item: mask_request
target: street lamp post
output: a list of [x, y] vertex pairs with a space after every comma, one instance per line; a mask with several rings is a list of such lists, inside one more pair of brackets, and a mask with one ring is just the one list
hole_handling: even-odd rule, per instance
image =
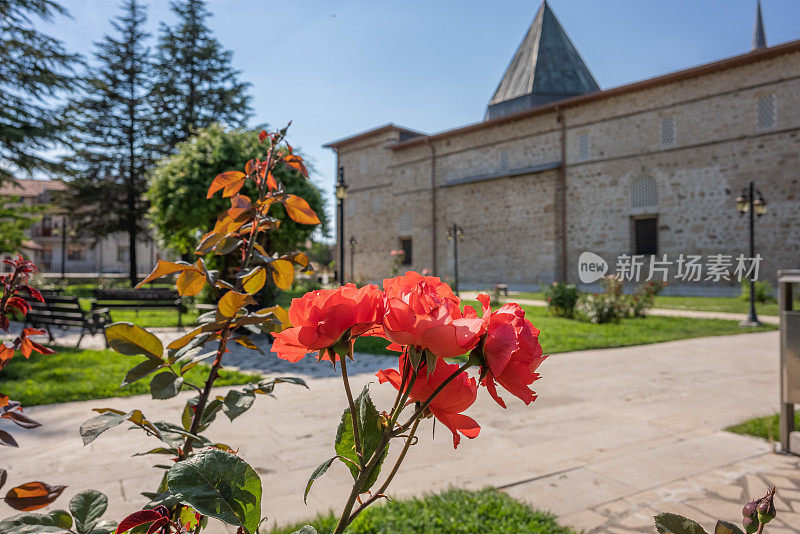
[[351, 235], [349, 242], [350, 249], [351, 277], [351, 282], [355, 283], [355, 266], [354, 261], [355, 251], [357, 247], [357, 241], [354, 235]]
[[464, 236], [463, 228], [454, 223], [451, 227], [448, 228], [446, 235], [447, 239], [453, 241], [454, 263], [454, 289], [457, 296], [459, 295], [459, 283], [458, 260], [458, 241], [463, 240]]
[[71, 232], [71, 228], [68, 224], [66, 215], [62, 215], [60, 230], [58, 227], [54, 228], [54, 234], [58, 235], [59, 231], [61, 236], [61, 279], [65, 280], [67, 249], [67, 235]]
[[[754, 235], [755, 225], [755, 216], [760, 217], [766, 213], [766, 203], [760, 191], [756, 190], [754, 186], [754, 182], [751, 181], [747, 187], [743, 188], [742, 192], [736, 199], [736, 205], [738, 210], [742, 215], [746, 213], [749, 215], [749, 254], [752, 261], [755, 257], [755, 239]], [[740, 322], [740, 326], [756, 326], [761, 324], [757, 316], [755, 308], [755, 279], [751, 276], [749, 280], [749, 313], [748, 318], [744, 321]]]
[[339, 225], [338, 234], [339, 250], [338, 273], [340, 285], [344, 285], [345, 265], [345, 250], [344, 233], [345, 229], [344, 224], [344, 204], [347, 194], [347, 186], [344, 179], [344, 170], [343, 166], [338, 166], [338, 176], [335, 191], [337, 202], [337, 216]]

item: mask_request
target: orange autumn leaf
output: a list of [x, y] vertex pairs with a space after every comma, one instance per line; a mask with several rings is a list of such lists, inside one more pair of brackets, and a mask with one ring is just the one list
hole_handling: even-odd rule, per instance
[[290, 218], [301, 224], [307, 224], [311, 225], [320, 224], [320, 220], [314, 211], [304, 199], [296, 195], [288, 194], [283, 202]]
[[241, 293], [232, 290], [227, 292], [220, 300], [218, 304], [218, 309], [221, 315], [225, 317], [234, 317], [238, 311], [242, 308], [247, 301], [252, 299], [247, 293]]
[[294, 267], [290, 261], [278, 259], [269, 264], [273, 270], [273, 279], [277, 287], [281, 289], [286, 290], [290, 288], [294, 277]]
[[193, 268], [192, 265], [185, 263], [178, 263], [161, 260], [158, 260], [157, 266], [154, 269], [149, 275], [136, 286], [137, 289], [143, 285], [151, 281], [172, 273], [188, 270]]
[[302, 158], [294, 154], [288, 154], [283, 157], [284, 164], [288, 167], [296, 170], [300, 172], [303, 176], [307, 177], [308, 175], [307, 169], [304, 165]]
[[270, 171], [267, 175], [267, 186], [269, 190], [277, 190], [278, 188], [277, 182], [274, 176]]
[[242, 279], [242, 286], [245, 292], [252, 295], [256, 293], [262, 289], [266, 281], [266, 270], [262, 267], [258, 267], [246, 275]]
[[192, 269], [181, 272], [176, 282], [176, 286], [180, 295], [185, 296], [195, 296], [201, 291], [205, 284], [206, 280], [205, 273], [199, 270]]
[[[207, 195], [207, 199], [210, 199], [218, 191], [224, 188], [227, 190], [230, 186], [235, 186], [235, 184], [239, 182], [243, 183], [246, 177], [245, 173], [238, 171], [226, 171], [216, 176], [209, 188]], [[235, 191], [227, 195], [223, 192], [223, 196], [230, 196], [238, 192], [238, 188]], [[242, 188], [240, 184], [239, 189]]]
[[33, 511], [44, 507], [56, 500], [67, 486], [51, 486], [43, 482], [36, 481], [26, 483], [11, 489], [7, 493], [4, 500], [11, 507], [20, 511]]

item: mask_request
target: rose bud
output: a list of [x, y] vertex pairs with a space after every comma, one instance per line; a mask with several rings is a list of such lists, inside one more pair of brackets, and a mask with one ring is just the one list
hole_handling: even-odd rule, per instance
[[773, 500], [775, 488], [771, 488], [767, 493], [764, 498], [761, 499], [757, 507], [758, 519], [761, 524], [767, 524], [775, 517], [776, 513]]

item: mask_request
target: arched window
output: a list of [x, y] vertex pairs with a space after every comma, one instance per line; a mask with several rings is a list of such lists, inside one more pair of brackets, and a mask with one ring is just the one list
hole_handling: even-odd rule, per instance
[[658, 186], [656, 182], [652, 177], [646, 176], [637, 179], [633, 184], [631, 188], [631, 209], [637, 212], [654, 211], [658, 210], [659, 198]]

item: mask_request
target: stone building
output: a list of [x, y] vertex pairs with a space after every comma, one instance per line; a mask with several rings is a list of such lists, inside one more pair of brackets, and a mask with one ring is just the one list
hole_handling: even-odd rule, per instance
[[[389, 124], [327, 144], [335, 152], [348, 186], [344, 217], [345, 233], [340, 242], [356, 237], [355, 273], [347, 260], [347, 280], [378, 280], [392, 271], [391, 249], [405, 249], [404, 267], [453, 277], [453, 245], [445, 237], [453, 223], [463, 228], [464, 238], [457, 244], [461, 287], [485, 288], [501, 282], [512, 288], [532, 288], [558, 280], [579, 283], [578, 258], [590, 250], [608, 262], [610, 271], [634, 255], [644, 260], [643, 280], [653, 259], [667, 267], [671, 291], [725, 294], [739, 290], [734, 271], [738, 255], [748, 256], [748, 219], [736, 211], [736, 198], [751, 180], [763, 191], [769, 208], [756, 224], [760, 279], [774, 280], [777, 268], [800, 268], [800, 40], [768, 48], [758, 9], [751, 52], [611, 89], [602, 90], [546, 2], [540, 9], [489, 103], [482, 122], [430, 135]], [[686, 276], [680, 255], [699, 255], [706, 269], [698, 280]], [[708, 261], [731, 261], [730, 279], [707, 277]]]
[[[56, 180], [18, 179], [0, 186], [0, 197], [16, 198], [23, 205], [44, 208], [40, 218], [28, 229], [20, 251], [15, 251], [36, 262], [38, 270], [43, 273], [61, 273], [62, 266], [66, 275], [122, 275], [129, 271], [129, 247], [127, 234], [116, 234], [97, 240], [88, 236], [75, 235], [63, 214], [53, 207], [53, 194], [65, 190], [65, 183]], [[137, 246], [138, 273], [149, 273], [158, 259], [173, 256], [160, 248], [152, 239], [142, 236]], [[0, 259], [16, 256], [9, 252], [0, 252]], [[0, 273], [8, 267], [0, 262]]]

